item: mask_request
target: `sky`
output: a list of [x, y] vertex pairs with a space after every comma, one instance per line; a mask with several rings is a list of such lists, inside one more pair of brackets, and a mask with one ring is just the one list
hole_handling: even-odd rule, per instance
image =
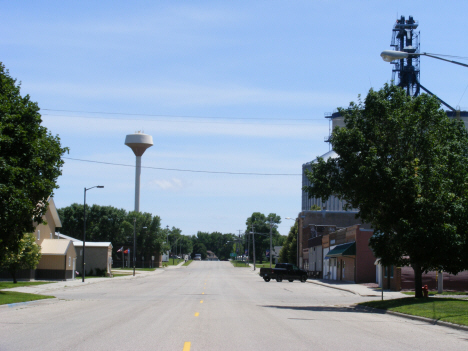
[[[21, 85], [22, 94], [28, 94], [40, 106], [44, 125], [69, 149], [54, 198], [57, 208], [83, 202], [84, 189], [103, 184], [105, 189], [92, 189], [87, 192], [87, 204], [109, 205], [129, 211], [134, 210], [135, 182], [135, 155], [124, 143], [126, 135], [139, 131], [153, 136], [154, 145], [142, 156], [140, 211], [160, 216], [162, 226], [179, 227], [186, 236], [201, 232], [244, 233], [247, 218], [254, 212], [275, 213], [283, 218], [278, 230], [285, 236], [294, 222], [285, 217], [296, 218], [301, 209], [301, 166], [330, 150], [324, 140], [329, 134], [329, 121], [324, 116], [366, 95], [370, 88], [379, 89], [391, 80], [391, 65], [380, 58], [381, 51], [390, 49], [393, 24], [399, 16], [413, 16], [419, 23], [421, 52], [468, 57], [466, 16], [468, 5], [466, 0], [436, 1], [324, 1], [68, 1], [0, 1], [0, 60]], [[427, 57], [421, 57], [421, 84], [451, 105], [468, 109], [468, 69]]]

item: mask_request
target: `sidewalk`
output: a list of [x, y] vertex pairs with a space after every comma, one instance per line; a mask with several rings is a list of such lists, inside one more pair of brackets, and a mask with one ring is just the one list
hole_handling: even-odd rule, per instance
[[[355, 284], [357, 283], [339, 281], [320, 279], [312, 279], [310, 278], [305, 282], [308, 283], [319, 285], [326, 287], [344, 291], [357, 295], [365, 297], [380, 297], [382, 293], [381, 289], [377, 287], [372, 286], [372, 283], [370, 287], [363, 284]], [[392, 299], [406, 297], [408, 296], [400, 292], [388, 290], [384, 290], [384, 299]], [[254, 272], [252, 264], [250, 268], [251, 273], [258, 275], [259, 273], [259, 267]]]
[[183, 264], [183, 262], [176, 266], [171, 266], [163, 268], [159, 268], [153, 271], [138, 271], [137, 269], [135, 276], [133, 276], [133, 270], [122, 270], [118, 268], [112, 270], [112, 274], [120, 274], [125, 271], [125, 276], [119, 276], [111, 278], [107, 277], [98, 278], [94, 277], [90, 278], [85, 278], [85, 282], [83, 282], [81, 277], [73, 280], [61, 281], [54, 281], [47, 284], [36, 285], [17, 287], [18, 288], [3, 289], [1, 290], [8, 291], [36, 294], [51, 294], [51, 291], [61, 289], [67, 287], [78, 287], [86, 285], [112, 281], [114, 279], [136, 279], [154, 274], [160, 274], [170, 267], [177, 268]]
[[[310, 283], [348, 292], [361, 296], [366, 297], [380, 297], [382, 294], [382, 290], [377, 287], [367, 286], [363, 284], [358, 284], [350, 282], [346, 282], [330, 280], [318, 279], [308, 279], [307, 282]], [[392, 299], [406, 297], [408, 296], [400, 292], [388, 290], [384, 290], [384, 299]]]

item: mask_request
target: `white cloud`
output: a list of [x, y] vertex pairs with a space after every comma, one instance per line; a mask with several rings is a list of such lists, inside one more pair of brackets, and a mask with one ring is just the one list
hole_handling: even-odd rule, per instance
[[185, 186], [184, 185], [182, 180], [177, 178], [174, 178], [170, 179], [155, 179], [149, 182], [150, 187], [155, 187], [159, 188], [163, 190], [177, 190], [181, 189]]

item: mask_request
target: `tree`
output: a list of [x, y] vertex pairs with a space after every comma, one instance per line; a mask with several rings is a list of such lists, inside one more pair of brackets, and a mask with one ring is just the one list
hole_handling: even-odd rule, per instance
[[461, 122], [447, 117], [436, 98], [423, 94], [417, 97], [409, 97], [400, 87], [386, 85], [380, 91], [371, 90], [363, 102], [351, 103], [348, 109], [338, 109], [345, 120], [345, 128], [335, 128], [331, 138], [332, 145], [339, 158], [317, 161], [307, 176], [313, 185], [304, 188], [310, 195], [326, 199], [333, 194], [347, 201], [347, 206], [359, 209], [358, 216], [365, 222], [371, 223], [375, 233], [370, 241], [371, 248], [384, 266], [397, 265], [409, 265], [414, 269], [416, 298], [422, 296], [422, 273], [431, 270], [442, 270], [455, 274], [468, 267], [467, 251], [468, 247], [467, 225], [468, 205], [468, 134]]
[[8, 250], [4, 259], [2, 267], [8, 271], [11, 275], [15, 284], [17, 283], [16, 275], [19, 270], [24, 269], [35, 269], [40, 261], [41, 255], [41, 249], [39, 245], [37, 245], [35, 235], [30, 233], [25, 233], [19, 242], [16, 250]]
[[[270, 224], [273, 225], [272, 232], [272, 245], [274, 246], [285, 239], [280, 238], [281, 236], [276, 228], [276, 224], [281, 223], [281, 217], [273, 213], [269, 213], [268, 217], [263, 214], [259, 212], [254, 212], [251, 217], [248, 217], [246, 221], [246, 233], [249, 233], [248, 239], [252, 241], [252, 234], [250, 234], [253, 230], [255, 234], [255, 254], [257, 261], [258, 259], [261, 264], [265, 258], [266, 260], [266, 250], [269, 250], [270, 246]], [[252, 258], [253, 256], [253, 250], [252, 252]]]
[[30, 101], [29, 95], [22, 97], [20, 93], [20, 88], [0, 61], [0, 207], [0, 219], [2, 224], [0, 228], [0, 242], [3, 249], [0, 252], [0, 262], [5, 259], [8, 251], [17, 252], [24, 233], [34, 231], [33, 222], [42, 223], [42, 216], [46, 213], [48, 205], [47, 200], [58, 186], [56, 182], [61, 173], [61, 168], [63, 164], [61, 157], [68, 149], [61, 147], [59, 138], [50, 134], [45, 127], [41, 126], [41, 117], [37, 103]]
[[[166, 233], [160, 228], [160, 218], [149, 213], [130, 212], [110, 206], [86, 205], [86, 227], [87, 241], [101, 241], [112, 242], [115, 260], [119, 260], [122, 255], [117, 255], [117, 250], [123, 246], [129, 247], [133, 250], [134, 230], [134, 220], [136, 217], [135, 227], [135, 231], [137, 242], [137, 247], [136, 256], [138, 260], [142, 257], [148, 259], [156, 253], [163, 253], [167, 248], [164, 243], [166, 240]], [[71, 205], [57, 210], [62, 223], [61, 233], [77, 239], [83, 238], [83, 205], [75, 203]]]
[[288, 263], [297, 264], [297, 243], [298, 225], [297, 220], [291, 228], [287, 237], [279, 254], [279, 261], [282, 263]]

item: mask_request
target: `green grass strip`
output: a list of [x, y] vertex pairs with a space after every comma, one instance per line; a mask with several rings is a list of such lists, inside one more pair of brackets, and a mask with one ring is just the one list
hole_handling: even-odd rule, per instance
[[19, 281], [16, 283], [4, 281], [0, 281], [0, 289], [6, 289], [19, 287], [30, 286], [48, 284], [52, 283], [48, 281], [47, 282], [29, 281]]
[[[464, 292], [456, 291], [452, 292], [448, 291], [445, 291], [440, 294], [438, 292], [434, 291], [430, 291], [428, 292], [430, 296], [437, 296], [446, 295], [451, 296], [462, 295], [466, 295], [468, 298], [468, 292]], [[408, 291], [404, 291], [406, 292], [402, 292], [403, 294], [412, 296], [416, 295], [414, 291], [410, 292]]]
[[243, 261], [238, 261], [230, 260], [231, 264], [235, 267], [242, 267], [240, 268], [245, 267], [243, 268], [248, 267], [249, 267], [248, 263]]
[[451, 298], [417, 298], [412, 297], [406, 298], [380, 301], [381, 300], [364, 302], [359, 304], [360, 305], [386, 310], [398, 312], [411, 315], [424, 317], [437, 320], [468, 326], [468, 300]]
[[189, 260], [183, 264], [183, 266], [187, 266], [194, 260]]
[[54, 298], [54, 296], [50, 296], [34, 294], [25, 293], [8, 291], [0, 291], [0, 305], [18, 303], [38, 300], [45, 299]]

